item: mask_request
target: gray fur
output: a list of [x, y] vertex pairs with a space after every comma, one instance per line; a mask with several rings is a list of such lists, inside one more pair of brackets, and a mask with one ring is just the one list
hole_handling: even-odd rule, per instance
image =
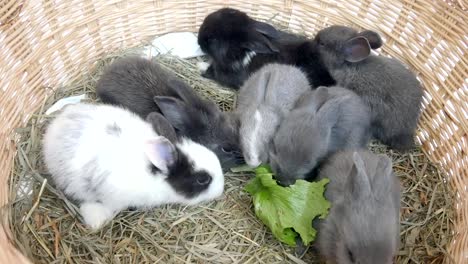
[[115, 123], [107, 125], [106, 130], [106, 132], [110, 135], [119, 136], [121, 132], [121, 128]]
[[333, 26], [319, 31], [315, 39], [323, 63], [339, 86], [343, 86], [356, 92], [372, 110], [372, 128], [373, 136], [389, 146], [398, 150], [405, 150], [410, 148], [414, 145], [413, 138], [419, 117], [423, 92], [420, 84], [413, 73], [398, 60], [381, 56], [370, 55], [372, 49], [382, 47], [382, 41], [378, 33], [368, 30], [359, 32], [351, 28], [340, 26]]
[[358, 149], [366, 146], [370, 138], [369, 130], [370, 124], [370, 114], [368, 108], [356, 94], [349, 90], [339, 87], [319, 87], [318, 89], [305, 93], [297, 102], [295, 107], [283, 121], [273, 139], [269, 152], [270, 164], [276, 175], [277, 180], [283, 185], [293, 184], [298, 179], [305, 179], [325, 159], [330, 155], [341, 149]]
[[398, 249], [399, 239], [400, 184], [392, 170], [392, 162], [390, 158], [384, 155], [377, 155], [365, 150], [361, 151], [348, 151], [340, 152], [331, 157], [322, 168], [318, 178], [330, 178], [325, 194], [326, 198], [333, 204], [326, 219], [318, 222], [318, 234], [315, 244], [320, 253], [328, 261], [339, 264], [357, 263], [364, 264], [372, 264], [377, 263], [388, 264], [392, 263], [393, 257]]
[[[115, 60], [106, 70], [96, 84], [97, 95], [103, 103], [121, 106], [137, 114], [145, 120], [152, 112], [162, 113], [169, 122], [176, 130], [178, 136], [184, 136], [209, 148], [216, 153], [225, 169], [238, 165], [243, 163], [239, 142], [237, 119], [230, 114], [221, 111], [214, 102], [201, 97], [196, 91], [173, 73], [168, 71], [156, 62], [136, 56], [130, 56]], [[156, 129], [164, 128], [152, 126]], [[159, 100], [162, 96], [165, 100]]]
[[246, 163], [251, 166], [258, 166], [260, 162], [264, 163], [268, 161], [268, 146], [282, 119], [293, 107], [298, 98], [305, 92], [311, 89], [306, 76], [300, 69], [292, 66], [276, 64], [270, 64], [263, 67], [249, 78], [241, 88], [238, 96], [236, 111], [240, 117], [240, 143]]
[[177, 141], [177, 136], [174, 128], [165, 117], [161, 114], [157, 112], [152, 112], [146, 117], [146, 121], [151, 124], [155, 132], [160, 135], [163, 136], [173, 143]]

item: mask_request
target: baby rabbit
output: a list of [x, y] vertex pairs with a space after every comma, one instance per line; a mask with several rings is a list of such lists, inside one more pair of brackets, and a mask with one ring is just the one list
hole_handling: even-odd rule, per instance
[[240, 117], [240, 142], [244, 159], [249, 166], [255, 167], [268, 161], [268, 146], [284, 115], [288, 113], [293, 107], [297, 99], [310, 88], [306, 75], [299, 69], [293, 66], [277, 64], [270, 64], [263, 67], [252, 75], [244, 84], [239, 92], [236, 111]]
[[345, 264], [357, 263], [364, 264], [390, 264], [399, 247], [400, 183], [392, 170], [392, 162], [390, 158], [384, 155], [377, 155], [367, 151], [346, 151], [335, 154], [322, 168], [319, 177], [331, 179], [326, 188], [325, 197], [333, 204], [326, 219], [318, 221], [317, 226], [318, 234], [314, 245], [325, 258], [332, 263]]
[[419, 117], [423, 92], [419, 82], [413, 73], [397, 60], [381, 56], [371, 56], [371, 49], [376, 49], [382, 46], [382, 40], [376, 32], [368, 30], [360, 32], [346, 26], [331, 26], [318, 32], [314, 40], [317, 46], [324, 65], [339, 85], [352, 90], [358, 94], [371, 109], [372, 128], [373, 136], [396, 150], [404, 151], [414, 146], [413, 138]]
[[57, 188], [79, 203], [80, 211], [85, 223], [94, 229], [98, 229], [120, 211], [129, 207], [149, 207], [172, 203], [191, 205], [220, 197], [224, 188], [224, 180], [220, 162], [214, 153], [205, 147], [184, 137], [174, 143], [155, 133], [151, 125], [130, 111], [115, 106], [84, 104], [68, 105], [47, 127], [43, 141], [43, 152], [45, 163]]
[[304, 37], [291, 34], [277, 30], [269, 24], [252, 19], [246, 13], [230, 8], [222, 8], [208, 15], [200, 27], [198, 35], [198, 43], [203, 51], [210, 57], [211, 64], [202, 75], [228, 87], [238, 89], [251, 74], [267, 63], [276, 62], [298, 66], [306, 73], [312, 87], [333, 85], [335, 83], [320, 61], [316, 48], [311, 42]]
[[357, 149], [366, 147], [370, 137], [369, 129], [370, 125], [370, 113], [368, 108], [354, 92], [340, 87], [319, 87], [318, 89], [305, 93], [297, 102], [295, 107], [282, 122], [270, 146], [269, 155], [271, 168], [275, 172], [277, 181], [282, 185], [286, 186], [292, 184], [298, 179], [313, 178], [314, 169], [320, 165], [321, 161], [340, 149]]
[[238, 118], [234, 114], [221, 112], [214, 103], [201, 97], [188, 85], [173, 74], [164, 69], [158, 64], [147, 59], [132, 56], [116, 60], [105, 71], [97, 83], [97, 96], [105, 103], [124, 107], [136, 113], [142, 118], [153, 112], [161, 112], [175, 129], [178, 135], [185, 136], [207, 147], [216, 153], [225, 169], [244, 163], [243, 162], [238, 141]]

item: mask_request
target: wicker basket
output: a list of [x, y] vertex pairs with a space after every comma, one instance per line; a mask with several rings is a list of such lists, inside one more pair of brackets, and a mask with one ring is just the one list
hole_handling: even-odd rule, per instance
[[[150, 37], [172, 31], [197, 31], [200, 24], [207, 14], [223, 6], [231, 6], [242, 10], [259, 19], [267, 19], [275, 15], [275, 19], [292, 30], [312, 34], [321, 28], [331, 24], [346, 24], [361, 28], [371, 28], [380, 31], [385, 39], [384, 52], [404, 61], [416, 71], [425, 88], [424, 109], [418, 132], [418, 139], [431, 160], [438, 163], [449, 176], [448, 183], [456, 194], [456, 205], [457, 216], [453, 227], [454, 237], [449, 249], [450, 258], [457, 263], [468, 263], [468, 137], [468, 99], [466, 42], [468, 34], [466, 6], [460, 1], [440, 1], [330, 0], [267, 0], [255, 1], [143, 0], [139, 1], [81, 0], [68, 1], [64, 0], [48, 1], [2, 0], [0, 6], [0, 208], [8, 203], [9, 183], [15, 152], [15, 138], [14, 129], [24, 124], [32, 113], [39, 107], [50, 90], [46, 87], [58, 87], [71, 82], [88, 71], [98, 59], [108, 52], [137, 45]], [[0, 227], [0, 263], [25, 263], [29, 262], [11, 243], [7, 220], [8, 212], [2, 208]]]

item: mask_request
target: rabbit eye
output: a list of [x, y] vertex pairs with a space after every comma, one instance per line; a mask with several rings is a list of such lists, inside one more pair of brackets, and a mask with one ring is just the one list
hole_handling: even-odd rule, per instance
[[197, 176], [196, 180], [199, 185], [207, 185], [212, 181], [211, 176], [210, 176], [206, 174], [201, 174], [203, 175], [198, 175], [198, 178]]
[[225, 146], [221, 148], [222, 152], [226, 153], [230, 153], [234, 152], [234, 149], [232, 147], [228, 146]]
[[351, 250], [348, 249], [347, 251], [348, 255], [349, 258], [352, 263], [355, 263], [355, 261], [353, 253], [352, 254]]

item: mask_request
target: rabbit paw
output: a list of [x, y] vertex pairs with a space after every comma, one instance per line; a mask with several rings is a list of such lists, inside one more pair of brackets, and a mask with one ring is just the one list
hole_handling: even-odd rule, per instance
[[113, 217], [113, 211], [103, 205], [104, 204], [98, 203], [83, 203], [80, 208], [81, 214], [84, 219], [85, 223], [90, 226], [93, 230], [96, 230], [103, 226], [103, 225]]
[[209, 63], [205, 62], [198, 62], [197, 65], [198, 68], [201, 73], [202, 73], [206, 72], [210, 65]]

